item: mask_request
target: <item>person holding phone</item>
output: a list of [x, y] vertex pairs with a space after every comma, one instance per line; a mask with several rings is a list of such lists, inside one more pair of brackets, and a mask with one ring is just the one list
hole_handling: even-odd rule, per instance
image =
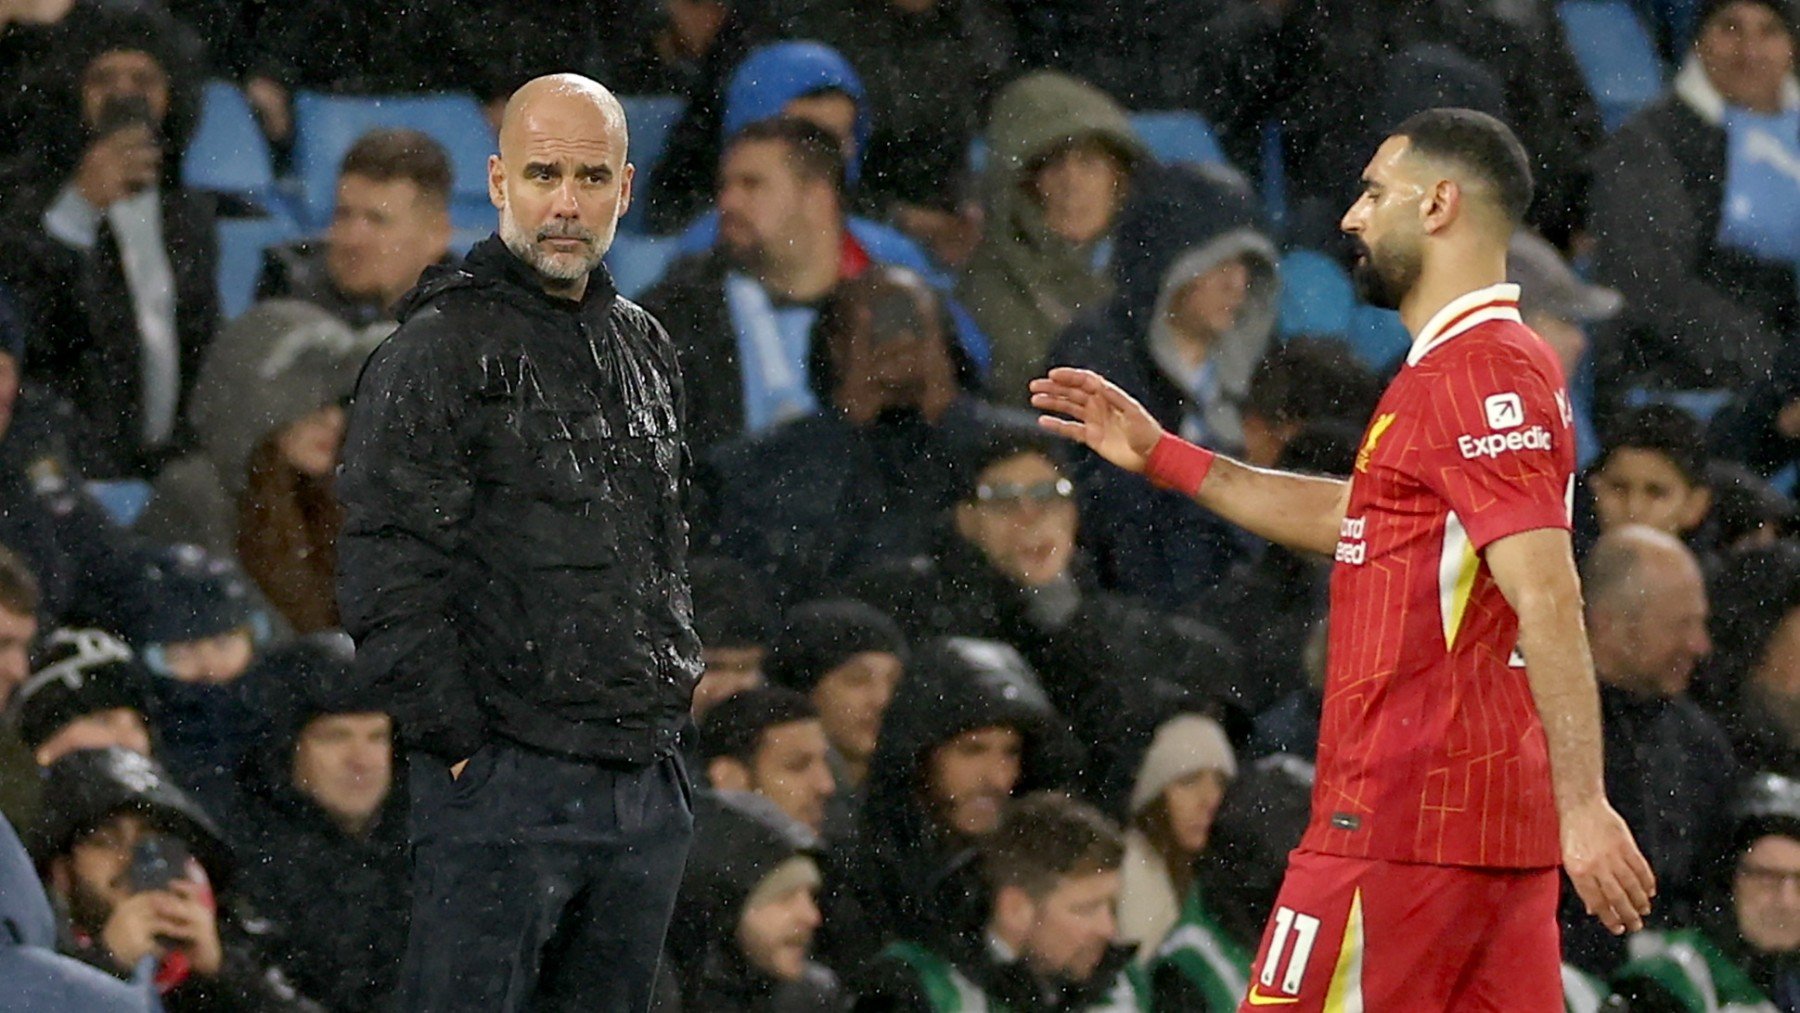
[[27, 843], [47, 890], [68, 920], [59, 933], [68, 954], [120, 978], [129, 978], [148, 964], [167, 1013], [225, 1008], [290, 1013], [311, 1013], [321, 1008], [295, 990], [281, 971], [263, 957], [268, 942], [229, 893], [230, 853], [210, 818], [148, 758], [118, 747], [73, 752], [48, 768], [45, 807]]
[[183, 27], [159, 13], [82, 8], [56, 28], [55, 54], [34, 83], [42, 101], [16, 147], [24, 157], [9, 159], [0, 201], [13, 254], [0, 269], [0, 279], [22, 299], [30, 332], [40, 338], [28, 358], [29, 378], [40, 379], [87, 416], [92, 438], [92, 478], [147, 477], [173, 452], [191, 442], [183, 420], [185, 400], [216, 326], [214, 197], [183, 187], [177, 170], [197, 109], [196, 43]]

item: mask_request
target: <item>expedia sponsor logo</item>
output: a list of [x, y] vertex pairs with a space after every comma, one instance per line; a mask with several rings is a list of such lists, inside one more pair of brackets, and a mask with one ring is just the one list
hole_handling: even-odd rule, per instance
[[1366, 529], [1366, 520], [1362, 517], [1346, 517], [1340, 523], [1340, 539], [1336, 545], [1335, 558], [1337, 562], [1353, 565], [1363, 565], [1367, 558], [1367, 545], [1364, 540]]
[[1478, 436], [1464, 435], [1458, 438], [1458, 448], [1464, 459], [1475, 460], [1486, 458], [1496, 458], [1503, 454], [1527, 450], [1550, 450], [1552, 445], [1551, 433], [1542, 426], [1534, 426], [1527, 429]]

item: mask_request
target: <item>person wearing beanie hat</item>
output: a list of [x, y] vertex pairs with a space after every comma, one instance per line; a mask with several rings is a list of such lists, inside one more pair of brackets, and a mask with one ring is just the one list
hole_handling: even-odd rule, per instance
[[1175, 924], [1195, 884], [1194, 866], [1207, 849], [1215, 815], [1237, 770], [1236, 758], [1221, 726], [1210, 717], [1185, 712], [1159, 724], [1138, 768], [1131, 792], [1117, 917], [1119, 938], [1137, 944], [1137, 962], [1148, 963]]
[[778, 615], [773, 599], [753, 570], [730, 558], [699, 555], [688, 562], [695, 628], [702, 642], [703, 672], [692, 696], [691, 715], [698, 723], [712, 707], [737, 693], [764, 684], [764, 663], [777, 631]]
[[905, 638], [891, 618], [869, 605], [850, 599], [830, 599], [801, 604], [788, 611], [782, 633], [771, 652], [768, 674], [772, 681], [808, 695], [819, 714], [830, 743], [829, 761], [840, 790], [830, 807], [829, 826], [846, 829], [861, 798], [861, 790], [879, 735], [883, 716], [904, 673], [908, 650]]
[[294, 990], [281, 970], [267, 959], [268, 926], [243, 912], [234, 884], [235, 863], [213, 820], [150, 759], [115, 747], [74, 752], [54, 763], [46, 773], [45, 808], [27, 841], [32, 857], [66, 920], [61, 933], [67, 953], [120, 978], [128, 977], [146, 960], [153, 966], [162, 1008], [171, 1013], [229, 1008], [284, 1013], [315, 1013], [321, 1008]]
[[404, 793], [393, 790], [395, 770], [392, 722], [367, 686], [353, 678], [353, 647], [342, 633], [315, 634], [271, 650], [242, 680], [252, 710], [263, 719], [237, 773], [243, 796], [234, 842], [241, 857], [243, 891], [250, 902], [276, 925], [286, 967], [298, 989], [335, 1010], [379, 1009], [394, 985], [406, 940], [410, 902]]
[[827, 1013], [845, 1009], [847, 999], [832, 972], [812, 961], [813, 938], [821, 925], [819, 843], [815, 835], [764, 796], [732, 791], [701, 791], [695, 798], [695, 836], [667, 936], [664, 977], [679, 993], [679, 1008], [696, 1013]]
[[140, 597], [133, 623], [125, 632], [151, 672], [152, 718], [161, 763], [219, 819], [234, 824], [239, 796], [235, 773], [257, 722], [238, 683], [256, 662], [258, 652], [273, 639], [273, 619], [249, 579], [231, 558], [211, 555], [196, 546], [178, 545], [152, 551], [145, 556], [135, 591]]
[[1746, 392], [1772, 385], [1776, 409], [1753, 421], [1774, 430], [1780, 407], [1794, 401], [1800, 385], [1791, 355], [1782, 354], [1800, 332], [1800, 179], [1790, 168], [1800, 157], [1800, 80], [1795, 76], [1800, 27], [1794, 0], [1707, 0], [1699, 9], [1698, 29], [1691, 50], [1663, 96], [1628, 119], [1594, 156], [1587, 225], [1595, 240], [1591, 276], [1624, 296], [1622, 312], [1596, 336], [1596, 393], [1602, 414], [1637, 387]]
[[708, 782], [714, 789], [761, 794], [771, 800], [789, 817], [819, 834], [825, 825], [827, 805], [838, 788], [827, 761], [828, 740], [817, 711], [805, 696], [784, 687], [765, 686], [743, 691], [709, 711], [700, 735]]
[[45, 641], [40, 658], [30, 678], [15, 693], [9, 712], [21, 739], [43, 768], [73, 751], [117, 746], [148, 757], [155, 756], [146, 715], [150, 712], [149, 675], [122, 641], [99, 629], [64, 629], [54, 631]]
[[1633, 939], [1632, 959], [1613, 974], [1612, 983], [1634, 1013], [1702, 1013], [1713, 1010], [1741, 1010], [1750, 1013], [1790, 1013], [1800, 1009], [1800, 782], [1780, 773], [1760, 772], [1742, 782], [1733, 801], [1731, 831], [1713, 874], [1712, 895], [1720, 901], [1699, 912], [1691, 925], [1667, 931], [1644, 932]]

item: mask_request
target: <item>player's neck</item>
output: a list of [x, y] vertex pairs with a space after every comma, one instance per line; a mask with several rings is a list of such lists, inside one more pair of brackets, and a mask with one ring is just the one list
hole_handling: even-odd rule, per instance
[[1424, 265], [1419, 279], [1402, 300], [1399, 311], [1403, 324], [1415, 341], [1427, 325], [1445, 306], [1468, 293], [1504, 282], [1506, 278], [1506, 247], [1502, 244], [1485, 248], [1441, 250]]

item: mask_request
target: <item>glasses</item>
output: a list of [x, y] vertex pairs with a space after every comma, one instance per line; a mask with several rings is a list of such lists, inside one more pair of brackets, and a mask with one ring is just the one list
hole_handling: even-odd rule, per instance
[[1074, 490], [1072, 482], [1066, 477], [1034, 483], [982, 483], [975, 490], [975, 502], [980, 505], [1000, 510], [1016, 510], [1027, 503], [1042, 507], [1062, 504], [1072, 501]]
[[1737, 874], [1748, 884], [1767, 891], [1773, 892], [1785, 886], [1792, 886], [1800, 890], [1800, 870], [1789, 870], [1774, 868], [1747, 863], [1743, 863], [1738, 867]]

